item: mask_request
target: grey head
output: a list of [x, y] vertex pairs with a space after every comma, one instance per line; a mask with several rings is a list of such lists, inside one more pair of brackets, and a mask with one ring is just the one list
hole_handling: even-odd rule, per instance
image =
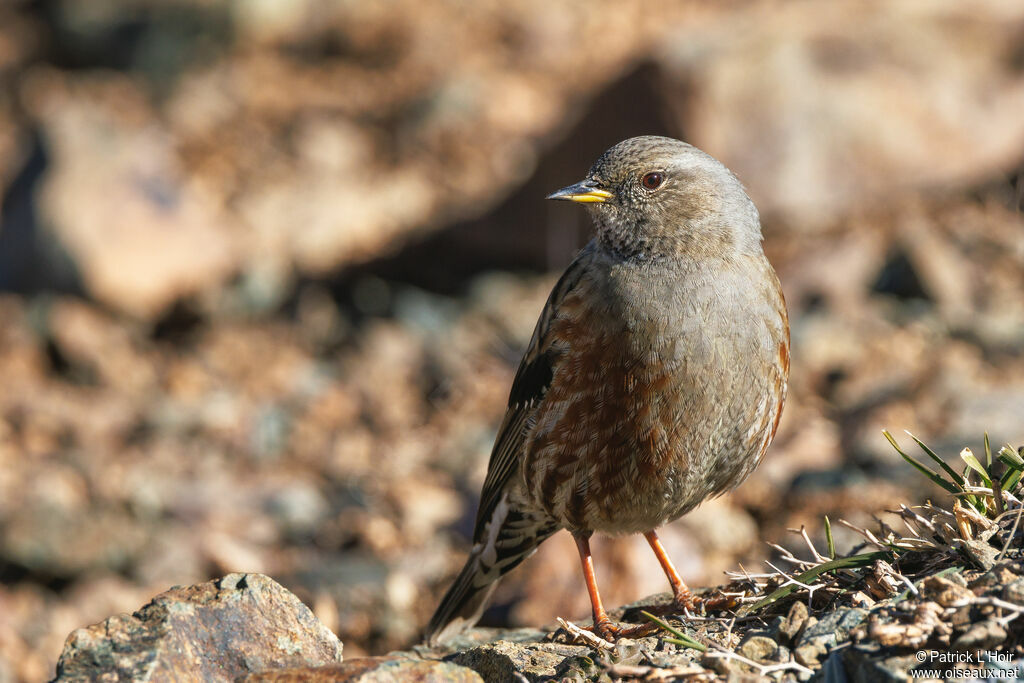
[[598, 243], [626, 259], [660, 259], [683, 255], [726, 258], [743, 253], [761, 253], [761, 231], [758, 213], [739, 180], [722, 164], [696, 147], [672, 138], [657, 136], [641, 136], [625, 140], [608, 149], [593, 165], [583, 181], [549, 194], [548, 199], [567, 200], [587, 204], [596, 225]]

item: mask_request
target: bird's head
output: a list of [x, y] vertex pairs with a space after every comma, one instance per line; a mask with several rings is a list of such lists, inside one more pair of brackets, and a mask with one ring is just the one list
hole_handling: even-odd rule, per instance
[[627, 258], [654, 259], [689, 254], [696, 256], [713, 255], [726, 256], [761, 249], [761, 233], [758, 213], [738, 179], [721, 163], [695, 147], [671, 138], [655, 136], [629, 138], [610, 148], [593, 165], [583, 181], [549, 194], [548, 199], [567, 200], [587, 204], [596, 223], [598, 242]]

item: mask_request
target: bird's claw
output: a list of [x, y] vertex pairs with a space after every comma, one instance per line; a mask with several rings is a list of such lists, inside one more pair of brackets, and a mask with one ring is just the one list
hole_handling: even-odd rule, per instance
[[628, 639], [645, 637], [654, 633], [659, 629], [655, 624], [634, 624], [630, 625], [622, 624], [617, 624], [606, 618], [596, 622], [595, 625], [587, 629], [593, 632], [609, 642], [613, 643], [624, 638]]
[[684, 590], [675, 594], [671, 606], [675, 609], [684, 612], [696, 613], [700, 611], [706, 602], [688, 590]]

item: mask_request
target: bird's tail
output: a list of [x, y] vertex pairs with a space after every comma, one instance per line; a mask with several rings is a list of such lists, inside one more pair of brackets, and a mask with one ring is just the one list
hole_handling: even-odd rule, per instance
[[548, 521], [540, 521], [499, 505], [491, 521], [483, 530], [482, 538], [474, 546], [463, 568], [441, 601], [426, 629], [425, 638], [430, 645], [435, 645], [471, 627], [479, 620], [500, 578], [532, 554], [540, 543], [559, 528]]

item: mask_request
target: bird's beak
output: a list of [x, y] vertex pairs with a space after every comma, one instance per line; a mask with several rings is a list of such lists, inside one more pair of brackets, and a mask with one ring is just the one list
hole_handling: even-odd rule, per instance
[[547, 196], [547, 199], [554, 200], [565, 200], [582, 203], [604, 203], [614, 196], [612, 193], [599, 187], [598, 183], [595, 180], [587, 179], [580, 182], [561, 189]]

